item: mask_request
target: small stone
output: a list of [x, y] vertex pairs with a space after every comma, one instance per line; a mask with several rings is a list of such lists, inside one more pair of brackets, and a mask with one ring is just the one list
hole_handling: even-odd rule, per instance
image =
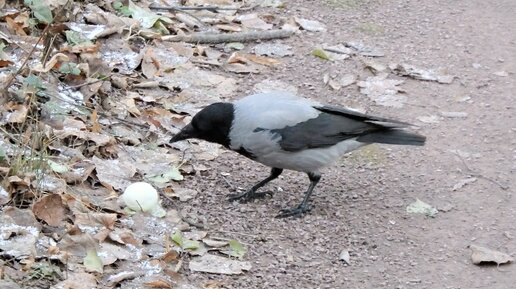
[[482, 68], [482, 65], [478, 63], [473, 63], [472, 66], [473, 68], [478, 69]]
[[507, 77], [509, 75], [508, 72], [504, 71], [499, 71], [492, 73], [497, 76], [503, 77]]
[[346, 265], [351, 265], [350, 262], [350, 256], [349, 251], [350, 250], [346, 249], [342, 251], [341, 252], [339, 256], [339, 260], [343, 261]]
[[465, 118], [469, 115], [465, 112], [456, 112], [446, 111], [442, 111], [440, 112], [441, 116], [449, 118]]

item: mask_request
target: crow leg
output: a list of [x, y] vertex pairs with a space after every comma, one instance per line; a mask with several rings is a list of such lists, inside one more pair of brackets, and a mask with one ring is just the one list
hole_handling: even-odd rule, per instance
[[310, 211], [313, 208], [308, 203], [310, 197], [315, 187], [321, 178], [321, 174], [310, 172], [308, 175], [310, 181], [310, 185], [308, 189], [305, 194], [303, 201], [296, 207], [287, 209], [282, 209], [276, 217], [278, 218], [291, 217], [291, 216], [295, 217], [299, 217], [303, 214]]
[[257, 192], [257, 190], [278, 177], [283, 171], [283, 169], [277, 168], [272, 168], [269, 176], [256, 184], [251, 188], [245, 192], [240, 194], [234, 194], [229, 196], [229, 201], [239, 200], [242, 202], [246, 202], [257, 198], [261, 198], [267, 195], [272, 195], [272, 193], [270, 192]]

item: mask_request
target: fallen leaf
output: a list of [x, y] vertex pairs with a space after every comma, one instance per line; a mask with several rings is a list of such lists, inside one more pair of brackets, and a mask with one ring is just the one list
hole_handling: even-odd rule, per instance
[[198, 248], [199, 248], [200, 244], [198, 241], [184, 238], [181, 231], [180, 230], [176, 230], [171, 236], [171, 238], [181, 249], [186, 250], [194, 250]]
[[174, 187], [173, 191], [170, 195], [170, 196], [178, 198], [181, 202], [185, 202], [191, 199], [195, 198], [195, 195], [196, 197], [198, 193], [196, 190], [187, 188], [175, 187]]
[[150, 28], [154, 26], [158, 20], [169, 22], [171, 22], [171, 20], [166, 17], [160, 16], [148, 9], [147, 9], [140, 7], [132, 2], [133, 1], [128, 1], [128, 10], [131, 14], [132, 17], [140, 22], [143, 28]]
[[416, 201], [407, 206], [406, 210], [408, 214], [409, 213], [423, 214], [430, 217], [435, 217], [435, 216], [438, 212], [438, 210], [430, 205], [418, 199]]
[[83, 263], [87, 271], [92, 272], [104, 273], [103, 272], [103, 266], [102, 262], [95, 249], [91, 249], [87, 251], [86, 255], [83, 260]]
[[371, 59], [364, 59], [363, 62], [366, 68], [376, 75], [380, 73], [385, 71], [387, 68], [387, 66]]
[[236, 257], [240, 259], [246, 254], [247, 250], [239, 241], [235, 240], [231, 240], [228, 242], [230, 250], [228, 253], [229, 257], [230, 256]]
[[171, 283], [168, 282], [168, 281], [161, 279], [160, 279], [152, 281], [146, 282], [145, 281], [144, 285], [151, 288], [165, 289], [169, 289], [173, 288]]
[[249, 271], [252, 267], [250, 263], [251, 262], [234, 260], [227, 258], [210, 254], [206, 254], [198, 258], [192, 259], [189, 264], [190, 270], [196, 272], [204, 272], [218, 274], [227, 274], [232, 275], [237, 274], [241, 274], [245, 271]]
[[104, 184], [121, 190], [126, 188], [131, 182], [129, 180], [133, 177], [136, 172], [136, 168], [133, 161], [116, 159], [110, 160], [104, 160], [95, 156], [91, 159], [95, 166], [96, 174], [100, 182]]
[[39, 181], [34, 183], [34, 187], [39, 190], [42, 191], [54, 193], [58, 194], [66, 192], [66, 183], [62, 178], [49, 174], [45, 174], [38, 180]]
[[326, 31], [326, 26], [320, 22], [318, 21], [295, 17], [294, 19], [295, 21], [302, 29], [313, 32], [317, 32]]
[[245, 57], [249, 60], [258, 64], [264, 65], [267, 66], [272, 66], [277, 65], [281, 63], [282, 62], [278, 60], [273, 58], [262, 56], [251, 54], [247, 54]]
[[49, 6], [42, 0], [24, 0], [25, 4], [29, 6], [37, 20], [41, 23], [47, 24], [51, 24], [53, 22], [53, 18], [51, 10]]
[[21, 104], [16, 104], [9, 107], [9, 112], [4, 116], [6, 121], [9, 123], [22, 123], [26, 121], [27, 116], [28, 112], [28, 108], [25, 105]]
[[471, 244], [469, 247], [472, 251], [471, 257], [473, 264], [479, 265], [485, 263], [494, 263], [497, 265], [513, 262], [513, 258], [509, 255], [505, 253], [480, 246]]
[[68, 272], [66, 276], [68, 277], [64, 280], [50, 287], [50, 289], [89, 289], [96, 288], [97, 282], [96, 278], [93, 274], [77, 272]]
[[379, 105], [391, 107], [395, 107], [399, 108], [403, 106], [406, 101], [406, 97], [397, 92], [404, 92], [397, 86], [404, 82], [403, 80], [399, 80], [387, 79], [387, 74], [383, 74], [376, 76], [367, 78], [366, 81], [360, 81], [356, 84], [361, 87], [360, 92], [369, 96], [375, 103]]
[[47, 160], [47, 163], [52, 171], [59, 174], [65, 173], [69, 171], [68, 166], [55, 162], [51, 160]]
[[429, 81], [433, 81], [445, 84], [449, 84], [453, 82], [454, 76], [443, 74], [438, 73], [433, 70], [429, 69], [424, 69], [416, 67], [412, 65], [406, 64], [392, 64], [388, 66], [393, 72], [401, 76], [407, 76], [415, 79]]
[[310, 53], [313, 55], [324, 60], [328, 60], [328, 61], [332, 60], [328, 52], [327, 53], [324, 49], [318, 48], [316, 49], [315, 49]]
[[98, 251], [98, 255], [102, 262], [103, 266], [110, 265], [114, 263], [118, 260], [130, 260], [132, 261], [139, 260], [138, 253], [133, 250], [130, 250], [128, 247], [116, 245], [108, 242], [104, 242], [100, 244], [100, 248]]
[[44, 221], [49, 225], [55, 227], [59, 226], [63, 224], [62, 222], [66, 216], [64, 206], [63, 207], [61, 196], [57, 194], [49, 194], [36, 201], [33, 205], [32, 209], [35, 216]]
[[352, 42], [348, 42], [344, 43], [345, 46], [351, 48], [361, 55], [369, 57], [382, 57], [385, 55], [384, 52], [377, 48], [368, 46], [363, 44], [363, 43], [351, 41]]
[[177, 167], [173, 166], [166, 171], [161, 173], [161, 174], [154, 176], [149, 176], [145, 177], [151, 182], [156, 183], [157, 186], [163, 185], [171, 181], [171, 180], [176, 181], [180, 181], [184, 179], [183, 175], [181, 173]]
[[142, 72], [147, 79], [153, 79], [155, 75], [156, 75], [160, 68], [160, 64], [156, 60], [154, 56], [153, 48], [151, 47], [147, 47], [144, 54], [142, 59], [141, 66]]
[[37, 227], [20, 225], [12, 218], [4, 213], [0, 218], [0, 251], [5, 255], [10, 257], [23, 259], [36, 257], [36, 241], [39, 236], [40, 231]]
[[476, 179], [478, 178], [472, 177], [464, 179], [461, 180], [453, 186], [452, 191], [456, 191], [460, 189], [466, 185], [474, 182], [478, 180]]
[[246, 14], [238, 16], [236, 19], [238, 21], [242, 24], [242, 26], [248, 29], [264, 30], [268, 30], [272, 28], [274, 26], [273, 25], [266, 22], [260, 18], [259, 17], [256, 13], [249, 13], [251, 14]]

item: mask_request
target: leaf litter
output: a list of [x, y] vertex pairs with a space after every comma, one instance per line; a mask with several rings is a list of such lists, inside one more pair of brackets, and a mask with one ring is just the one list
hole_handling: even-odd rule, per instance
[[[0, 49], [1, 81], [7, 101], [0, 109], [2, 129], [15, 128], [11, 136], [2, 134], [0, 141], [0, 173], [4, 180], [0, 189], [0, 203], [4, 206], [0, 220], [0, 249], [18, 265], [35, 260], [34, 268], [51, 260], [59, 265], [48, 281], [49, 288], [92, 288], [101, 284], [131, 288], [146, 286], [168, 288], [175, 284], [194, 286], [187, 281], [174, 279], [162, 272], [183, 273], [187, 270], [220, 274], [243, 274], [252, 268], [251, 263], [246, 261], [248, 248], [236, 239], [219, 240], [208, 231], [201, 231], [190, 224], [193, 219], [206, 223], [205, 217], [181, 208], [201, 193], [182, 186], [184, 175], [206, 170], [199, 161], [214, 161], [222, 153], [219, 146], [202, 142], [174, 144], [174, 150], [166, 147], [171, 134], [176, 133], [202, 106], [230, 98], [240, 89], [239, 77], [243, 74], [266, 73], [294, 54], [291, 47], [277, 39], [308, 32], [325, 33], [326, 25], [320, 21], [287, 16], [277, 12], [285, 5], [282, 1], [263, 1], [259, 10], [239, 10], [244, 2], [196, 0], [185, 1], [185, 5], [226, 5], [234, 10], [203, 9], [186, 15], [173, 10], [157, 11], [144, 2], [113, 2], [113, 10], [98, 2], [68, 4], [64, 1], [53, 2], [34, 0], [4, 4], [12, 13], [2, 19], [11, 30]], [[357, 83], [363, 93], [380, 105], [401, 107], [406, 100], [400, 87], [402, 80], [389, 79], [383, 66], [370, 61], [366, 65], [377, 75], [361, 80], [354, 74], [329, 76], [326, 82], [334, 91]], [[335, 45], [319, 44], [312, 54], [323, 59], [338, 61], [356, 57], [383, 57], [381, 50], [357, 41], [347, 41]], [[447, 74], [432, 73], [408, 66], [400, 66], [391, 71], [398, 75], [440, 82], [446, 81]], [[254, 86], [255, 91], [281, 90], [295, 92], [298, 88], [276, 79], [265, 79]], [[129, 202], [122, 193], [140, 182], [147, 182], [147, 186]], [[82, 11], [86, 23], [66, 18], [75, 11]], [[13, 74], [27, 57], [28, 63], [21, 74]], [[62, 40], [51, 44], [51, 33]], [[45, 42], [39, 42], [35, 35], [43, 35]], [[261, 40], [259, 44], [249, 45], [252, 40]], [[182, 266], [186, 257], [189, 268]], [[132, 211], [123, 210], [128, 203]], [[346, 263], [350, 256], [340, 257]], [[42, 232], [57, 232], [51, 235]]]

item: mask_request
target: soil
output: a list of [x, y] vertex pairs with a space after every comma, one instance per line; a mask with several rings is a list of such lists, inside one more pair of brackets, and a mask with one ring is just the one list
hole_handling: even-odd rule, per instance
[[[250, 272], [230, 277], [188, 272], [188, 279], [197, 284], [217, 279], [228, 288], [514, 288], [516, 265], [478, 266], [472, 264], [468, 245], [475, 244], [510, 253], [516, 252], [516, 149], [516, 80], [516, 1], [446, 0], [413, 1], [407, 0], [329, 0], [313, 1], [288, 1], [283, 13], [321, 21], [327, 25], [327, 32], [302, 34], [281, 42], [294, 46], [294, 56], [286, 58], [281, 66], [267, 74], [241, 77], [241, 96], [250, 93], [253, 85], [265, 79], [281, 80], [297, 87], [300, 94], [323, 102], [362, 108], [369, 113], [396, 118], [419, 124], [419, 132], [428, 136], [426, 147], [372, 146], [347, 157], [325, 170], [311, 202], [316, 208], [300, 219], [274, 219], [281, 208], [297, 205], [309, 183], [305, 174], [288, 171], [268, 186], [275, 196], [245, 204], [226, 202], [226, 195], [247, 187], [268, 175], [270, 169], [228, 151], [214, 161], [201, 163], [209, 168], [206, 172], [188, 177], [183, 186], [197, 189], [201, 194], [189, 203], [187, 209], [207, 218], [210, 234], [236, 237], [249, 247], [247, 258], [254, 266]], [[335, 91], [324, 85], [323, 75], [359, 74], [363, 78], [370, 75], [357, 56], [350, 60], [328, 62], [310, 55], [311, 50], [323, 43], [334, 44], [355, 40], [382, 49], [386, 56], [375, 60], [382, 63], [407, 63], [426, 68], [443, 68], [457, 77], [451, 85], [403, 78], [408, 103], [403, 108], [392, 108], [376, 105], [352, 86]], [[419, 198], [441, 210], [435, 218], [406, 213], [406, 206]], [[417, 117], [437, 115], [438, 123], [420, 122]], [[467, 112], [465, 117], [442, 117], [441, 112]], [[350, 250], [350, 264], [339, 261], [342, 250]], [[453, 191], [457, 183], [473, 176], [477, 180]], [[495, 75], [501, 71], [508, 72], [507, 76]]]

